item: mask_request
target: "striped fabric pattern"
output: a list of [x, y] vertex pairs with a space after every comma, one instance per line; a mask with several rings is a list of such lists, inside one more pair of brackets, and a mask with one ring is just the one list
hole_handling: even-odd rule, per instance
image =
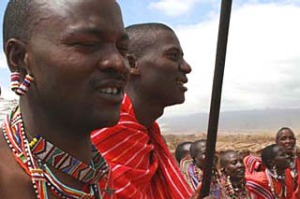
[[259, 184], [254, 181], [252, 181], [248, 180], [246, 183], [247, 188], [250, 193], [252, 193], [251, 195], [253, 196], [254, 195], [256, 196], [255, 199], [276, 199], [269, 190]]
[[[122, 105], [120, 121], [117, 125], [111, 128], [106, 128], [99, 130], [93, 132], [91, 138], [95, 145], [107, 161], [111, 168], [111, 173], [109, 181], [111, 186], [115, 189], [115, 198], [148, 199], [186, 199], [191, 197], [192, 192], [186, 182], [179, 170], [173, 157], [169, 151], [161, 135], [158, 124], [154, 123], [151, 128], [147, 129], [136, 120], [132, 104], [128, 96], [125, 95]], [[108, 199], [108, 196], [103, 197]]]
[[246, 156], [243, 161], [244, 161], [245, 168], [246, 170], [246, 174], [251, 174], [260, 170], [264, 170], [265, 168], [265, 167], [262, 162], [261, 158], [253, 155], [248, 155], [250, 156]]
[[[248, 190], [253, 199], [278, 199], [278, 197], [273, 194], [270, 187], [270, 183], [268, 179], [268, 173], [266, 169], [265, 171], [255, 172], [251, 174], [247, 174], [245, 175], [246, 181], [246, 187]], [[287, 175], [288, 170], [286, 170], [286, 174], [285, 183], [287, 189], [287, 193], [286, 197], [280, 197], [280, 199], [296, 199], [295, 195], [293, 191], [293, 183], [291, 177]], [[274, 185], [274, 190], [276, 194], [280, 193], [282, 189], [282, 184], [278, 181], [276, 179], [272, 179], [273, 187]]]

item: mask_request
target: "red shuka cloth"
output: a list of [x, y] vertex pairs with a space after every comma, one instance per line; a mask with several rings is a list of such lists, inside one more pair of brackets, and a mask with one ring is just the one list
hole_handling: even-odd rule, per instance
[[108, 180], [110, 184], [115, 191], [116, 198], [124, 198], [139, 199], [143, 198], [148, 199], [186, 199], [192, 197], [192, 192], [179, 170], [175, 160], [166, 145], [160, 132], [159, 126], [156, 122], [148, 129], [138, 123], [129, 97], [126, 94], [122, 103], [121, 114], [119, 123], [115, 127], [101, 129], [93, 132], [91, 138], [93, 142], [111, 167], [111, 172]]
[[[244, 162], [246, 169], [245, 175], [246, 183], [246, 187], [251, 196], [251, 198], [256, 199], [278, 199], [273, 194], [271, 190], [266, 171], [266, 169], [261, 161], [261, 159], [257, 157], [253, 156], [249, 156], [245, 157]], [[293, 182], [292, 178], [288, 169], [285, 172], [285, 177], [286, 175], [285, 181], [287, 196], [285, 197], [280, 197], [280, 199], [297, 199], [294, 192], [293, 187]], [[282, 186], [280, 182], [273, 179], [273, 184], [275, 193], [278, 194], [282, 191]]]
[[[245, 175], [248, 176], [252, 176], [250, 175], [254, 174], [259, 171], [265, 171], [266, 168], [265, 167], [262, 162], [260, 157], [249, 155], [244, 158], [244, 162], [246, 169]], [[297, 181], [297, 187], [292, 186], [292, 184], [288, 185], [292, 187], [293, 187], [294, 194], [297, 199], [300, 199], [300, 161], [298, 157], [297, 156], [295, 162], [298, 173], [296, 181]], [[286, 173], [287, 179], [293, 181], [293, 179], [291, 175], [291, 170], [292, 169], [288, 168], [285, 173]]]
[[[298, 172], [297, 176], [295, 180], [297, 181], [297, 185], [294, 190], [295, 195], [297, 199], [300, 199], [300, 161], [298, 157], [296, 157], [295, 164], [297, 165], [295, 165]], [[287, 174], [288, 172], [288, 175], [292, 176], [291, 174], [291, 170], [289, 167]]]

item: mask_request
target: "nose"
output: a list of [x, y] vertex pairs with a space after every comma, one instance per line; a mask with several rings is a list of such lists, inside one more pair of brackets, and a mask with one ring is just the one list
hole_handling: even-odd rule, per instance
[[190, 73], [192, 70], [190, 65], [183, 59], [179, 66], [179, 70], [185, 73]]
[[124, 56], [120, 54], [120, 53], [116, 48], [106, 52], [106, 55], [102, 56], [99, 62], [99, 68], [102, 70], [110, 70], [115, 71], [119, 73], [129, 73], [129, 65], [127, 57]]

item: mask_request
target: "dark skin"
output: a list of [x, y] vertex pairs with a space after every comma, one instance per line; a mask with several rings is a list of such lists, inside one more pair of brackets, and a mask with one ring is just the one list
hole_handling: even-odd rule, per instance
[[206, 142], [201, 142], [197, 144], [198, 152], [194, 159], [195, 162], [197, 167], [203, 170], [205, 165], [205, 158], [206, 146]]
[[232, 152], [226, 155], [226, 161], [227, 163], [225, 167], [224, 168], [225, 173], [231, 177], [231, 179], [240, 179], [244, 178], [245, 168], [244, 164], [243, 163], [243, 159], [241, 155], [236, 152]]
[[[36, 24], [33, 28], [32, 36], [29, 41], [21, 41], [14, 38], [9, 39], [5, 46], [5, 51], [10, 69], [14, 71], [21, 69], [34, 76], [34, 81], [27, 94], [20, 98], [20, 106], [26, 131], [28, 137], [40, 135], [55, 145], [59, 147], [83, 162], [89, 164], [91, 151], [90, 132], [95, 129], [113, 125], [118, 122], [120, 105], [122, 100], [124, 87], [128, 77], [128, 70], [126, 59], [128, 44], [128, 37], [124, 29], [120, 9], [116, 2], [109, 0], [79, 0], [77, 1], [45, 1], [43, 6], [41, 0], [35, 19]], [[3, 136], [0, 136], [0, 198], [21, 199], [29, 199], [36, 198], [30, 178], [22, 169], [15, 160]], [[77, 180], [53, 169], [55, 176], [67, 185], [76, 189], [80, 189], [85, 185]], [[56, 197], [49, 193], [51, 199]]]
[[190, 157], [190, 151], [191, 143], [186, 144], [184, 145], [182, 150], [184, 155], [184, 158], [189, 157]]
[[275, 159], [270, 159], [268, 163], [268, 169], [272, 170], [273, 166], [276, 165], [277, 171], [277, 172], [279, 175], [283, 175], [285, 172], [285, 168], [286, 170], [289, 166], [288, 156], [285, 150], [282, 146], [276, 146], [275, 148], [274, 146], [273, 152], [277, 155], [273, 158]]
[[183, 52], [178, 39], [173, 32], [165, 30], [160, 30], [159, 37], [156, 38], [152, 45], [143, 56], [135, 59], [131, 65], [132, 71], [129, 83], [126, 87], [126, 91], [131, 98], [138, 121], [143, 125], [148, 128], [152, 125], [154, 121], [162, 115], [165, 107], [177, 104], [183, 103], [185, 99], [183, 94], [188, 90], [184, 85], [187, 81], [186, 75], [191, 72], [191, 68], [187, 62], [183, 58]]
[[243, 162], [243, 158], [241, 155], [234, 151], [233, 151], [229, 153], [224, 157], [226, 161], [226, 164], [224, 168], [224, 173], [230, 177], [233, 187], [238, 187], [242, 185], [240, 182], [244, 179], [245, 169], [244, 163]]
[[290, 130], [288, 129], [284, 129], [279, 132], [278, 133], [276, 137], [276, 144], [283, 146], [289, 156], [291, 156], [292, 159], [295, 154], [295, 150], [296, 140], [294, 133]]

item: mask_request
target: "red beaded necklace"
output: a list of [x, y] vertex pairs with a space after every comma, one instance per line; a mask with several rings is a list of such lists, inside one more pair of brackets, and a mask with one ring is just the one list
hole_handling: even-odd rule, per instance
[[[20, 110], [17, 106], [8, 117], [4, 120], [3, 127], [4, 136], [15, 157], [16, 160], [30, 177], [36, 194], [38, 199], [48, 199], [48, 191], [47, 186], [58, 198], [73, 199], [100, 199], [101, 197], [98, 185], [99, 179], [105, 176], [108, 172], [107, 165], [99, 153], [93, 157], [99, 164], [86, 165], [48, 142], [42, 138], [37, 138], [30, 144], [26, 136], [21, 114]], [[47, 165], [50, 165], [62, 171], [87, 184], [87, 191], [77, 190], [66, 186], [55, 177]], [[56, 153], [50, 153], [49, 149], [53, 150]], [[79, 172], [83, 171], [83, 175]]]

